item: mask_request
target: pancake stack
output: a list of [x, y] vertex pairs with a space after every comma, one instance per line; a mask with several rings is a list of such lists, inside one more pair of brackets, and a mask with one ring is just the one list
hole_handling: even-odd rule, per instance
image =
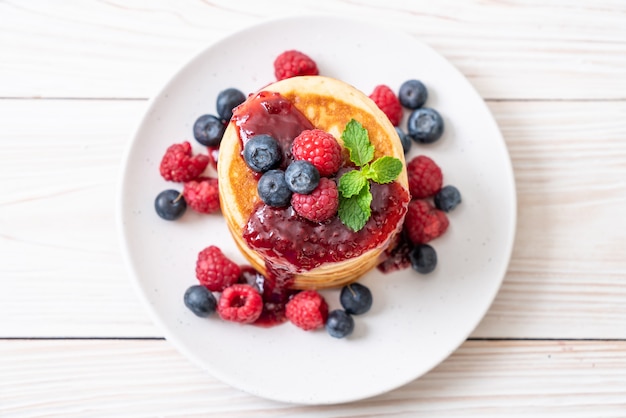
[[[252, 214], [262, 203], [257, 192], [258, 174], [249, 169], [242, 156], [243, 144], [247, 138], [240, 125], [246, 118], [247, 103], [258, 98], [260, 94], [278, 94], [292, 104], [294, 108], [302, 114], [314, 128], [323, 130], [333, 135], [342, 147], [341, 133], [350, 120], [358, 120], [368, 132], [370, 140], [375, 150], [374, 158], [385, 156], [394, 157], [405, 163], [402, 145], [394, 127], [374, 102], [356, 88], [336, 79], [319, 76], [303, 76], [286, 79], [264, 87], [262, 91], [250, 95], [246, 102], [236, 108], [221, 142], [218, 169], [221, 209], [233, 238], [244, 255], [254, 268], [267, 277], [279, 274], [288, 286], [295, 289], [319, 289], [340, 286], [356, 280], [381, 262], [387, 249], [394, 243], [401, 230], [409, 198], [407, 176], [405, 167], [395, 181], [401, 187], [402, 215], [379, 242], [375, 247], [353, 257], [349, 257], [340, 261], [322, 262], [310, 269], [303, 269], [290, 263], [282, 257], [269, 256], [251, 248], [243, 237], [243, 232]], [[346, 165], [350, 165], [347, 150], [344, 149]]]

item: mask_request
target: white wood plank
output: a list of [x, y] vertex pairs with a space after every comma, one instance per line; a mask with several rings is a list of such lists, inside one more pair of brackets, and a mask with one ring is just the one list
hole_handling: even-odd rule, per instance
[[484, 2], [476, 0], [466, 2], [446, 1], [363, 0], [349, 1], [321, 0], [311, 2], [238, 0], [235, 4], [227, 0], [178, 2], [173, 0], [93, 1], [66, 0], [51, 2], [41, 0], [23, 1], [16, 0], [0, 2], [0, 80], [0, 97], [151, 97], [168, 77], [192, 55], [209, 44], [241, 28], [281, 16], [320, 14], [349, 16], [382, 24], [413, 34], [436, 49], [462, 71], [484, 98], [581, 98], [626, 99], [626, 4], [616, 1]]
[[251, 396], [223, 384], [185, 360], [164, 341], [11, 341], [0, 341], [0, 398], [0, 415], [23, 418], [38, 417], [97, 417], [101, 416], [158, 417], [259, 417], [429, 417], [433, 416], [458, 417], [472, 416], [491, 417], [623, 417], [626, 408], [626, 342], [467, 342], [448, 359], [422, 378], [387, 394], [351, 404], [328, 406], [302, 406], [278, 403]]
[[0, 327], [2, 335], [29, 336], [97, 336], [132, 335], [147, 336], [160, 335], [147, 317], [132, 288], [122, 261], [115, 223], [115, 208], [122, 150], [147, 103], [127, 101], [18, 101], [0, 101], [4, 121], [0, 141], [0, 182], [5, 193], [0, 199], [0, 288], [0, 310], [4, 319]]
[[[3, 192], [0, 196], [0, 318], [11, 318], [0, 323], [0, 337], [89, 336], [157, 336], [162, 334], [152, 324], [134, 292], [122, 263], [114, 223], [114, 204], [123, 146], [146, 104], [140, 101], [22, 100], [0, 100], [0, 109], [4, 122], [0, 137], [0, 180]], [[590, 338], [626, 338], [626, 257], [622, 251], [626, 246], [626, 148], [626, 103], [497, 102], [489, 104], [506, 138], [513, 161], [519, 194], [519, 223], [513, 258], [502, 289], [489, 313], [472, 336], [479, 337]]]
[[490, 103], [491, 108], [505, 137], [514, 165], [518, 194], [518, 225], [515, 247], [505, 282], [488, 315], [475, 332], [474, 336], [522, 337], [526, 334], [550, 338], [580, 337], [585, 335], [603, 338], [625, 338], [624, 326], [616, 325], [626, 319], [626, 222], [624, 218], [626, 211], [626, 112], [625, 103], [566, 103], [558, 104], [536, 103]]

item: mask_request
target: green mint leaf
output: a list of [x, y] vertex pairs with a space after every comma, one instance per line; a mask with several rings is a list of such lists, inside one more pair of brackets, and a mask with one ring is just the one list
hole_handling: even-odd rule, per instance
[[351, 118], [341, 135], [341, 138], [345, 146], [349, 151], [351, 161], [361, 167], [368, 163], [373, 159], [374, 153], [374, 148], [369, 139], [367, 130], [357, 121]]
[[396, 158], [388, 156], [383, 156], [373, 162], [370, 166], [367, 177], [380, 184], [390, 183], [396, 179], [402, 170], [403, 166], [402, 162]]
[[346, 198], [340, 195], [340, 199], [338, 213], [341, 220], [346, 226], [356, 232], [360, 230], [364, 227], [371, 215], [371, 206], [372, 197], [368, 182], [359, 193], [348, 198]]
[[357, 194], [366, 186], [367, 182], [366, 178], [361, 171], [357, 170], [353, 170], [343, 174], [339, 180], [338, 189], [342, 196], [348, 198]]

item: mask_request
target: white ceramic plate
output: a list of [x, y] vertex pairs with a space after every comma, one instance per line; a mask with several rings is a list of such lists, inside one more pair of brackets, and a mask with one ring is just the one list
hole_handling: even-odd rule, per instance
[[[486, 105], [465, 78], [441, 56], [411, 36], [359, 22], [310, 16], [266, 23], [235, 34], [211, 46], [185, 65], [152, 101], [126, 154], [118, 213], [124, 250], [133, 278], [150, 311], [170, 342], [217, 378], [233, 386], [262, 397], [294, 403], [323, 404], [346, 402], [381, 394], [414, 380], [441, 362], [465, 340], [485, 314], [499, 288], [509, 261], [516, 224], [516, 198], [513, 174], [505, 143]], [[180, 185], [163, 181], [157, 167], [167, 146], [188, 139], [198, 152], [203, 148], [193, 140], [192, 125], [199, 114], [214, 113], [217, 92], [235, 86], [248, 94], [273, 81], [273, 59], [286, 49], [299, 49], [316, 60], [321, 74], [343, 80], [369, 94], [377, 84], [386, 84], [397, 90], [402, 82], [413, 77], [421, 80], [430, 88], [427, 106], [436, 108], [445, 117], [445, 135], [435, 144], [414, 147], [409, 157], [421, 153], [431, 156], [443, 169], [445, 183], [459, 187], [464, 202], [449, 215], [450, 230], [432, 243], [438, 252], [439, 264], [435, 272], [425, 277], [409, 270], [386, 275], [373, 270], [360, 281], [371, 288], [375, 297], [372, 311], [356, 318], [356, 330], [350, 338], [340, 340], [329, 337], [324, 331], [304, 332], [289, 323], [268, 329], [229, 323], [215, 318], [199, 319], [186, 309], [181, 300], [187, 287], [196, 283], [194, 270], [197, 253], [210, 244], [218, 245], [229, 257], [244, 263], [220, 215], [198, 215], [189, 210], [176, 222], [163, 221], [154, 213], [153, 202], [159, 191]], [[339, 308], [337, 290], [323, 292], [331, 308]]]

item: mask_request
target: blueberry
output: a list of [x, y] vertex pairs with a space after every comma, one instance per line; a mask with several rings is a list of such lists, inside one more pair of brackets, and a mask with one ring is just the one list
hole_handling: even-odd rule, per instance
[[222, 120], [213, 115], [203, 115], [198, 118], [194, 124], [193, 129], [194, 138], [201, 144], [207, 146], [219, 146], [226, 128], [226, 126]]
[[353, 332], [354, 328], [354, 321], [352, 317], [348, 313], [343, 310], [338, 309], [330, 312], [328, 315], [325, 327], [327, 331], [332, 337], [339, 338], [343, 338], [349, 336]]
[[175, 220], [181, 217], [185, 211], [187, 207], [185, 199], [179, 191], [170, 189], [171, 190], [166, 190], [159, 193], [155, 200], [154, 206], [157, 213], [160, 217], [166, 220]]
[[265, 172], [277, 166], [280, 162], [282, 158], [282, 153], [278, 142], [272, 137], [268, 135], [256, 135], [249, 139], [244, 146], [243, 156], [246, 163], [251, 169], [257, 172]]
[[424, 84], [418, 80], [412, 79], [404, 82], [400, 87], [398, 95], [399, 100], [403, 106], [409, 109], [416, 109], [422, 107], [428, 98], [428, 92]]
[[216, 309], [217, 302], [211, 291], [202, 285], [194, 285], [187, 289], [184, 295], [184, 305], [188, 308], [198, 317], [207, 317], [213, 313]]
[[404, 154], [407, 154], [410, 150], [413, 142], [409, 136], [400, 128], [399, 127], [395, 127], [397, 133], [400, 139], [403, 149]]
[[258, 193], [263, 202], [269, 206], [276, 207], [284, 207], [289, 205], [290, 203], [292, 193], [287, 184], [284, 172], [280, 170], [271, 170], [264, 173], [258, 181], [257, 188]]
[[233, 109], [245, 101], [246, 97], [243, 92], [237, 89], [233, 88], [229, 88], [224, 90], [218, 94], [216, 106], [218, 115], [225, 121], [229, 121], [231, 118], [233, 113]]
[[445, 212], [448, 212], [454, 209], [457, 205], [461, 203], [461, 196], [459, 190], [455, 187], [451, 185], [447, 185], [440, 190], [434, 197], [434, 203], [437, 208]]
[[340, 295], [340, 301], [342, 306], [348, 314], [355, 315], [365, 314], [372, 306], [372, 294], [369, 288], [358, 283], [352, 283], [342, 288]]
[[300, 160], [295, 160], [287, 168], [285, 172], [285, 178], [288, 186], [293, 192], [303, 194], [309, 194], [318, 186], [320, 179], [320, 174], [316, 167], [308, 161]]
[[431, 108], [422, 108], [415, 110], [410, 114], [407, 125], [408, 129], [408, 135], [415, 141], [419, 143], [432, 143], [438, 140], [442, 136], [444, 129], [444, 124], [441, 115], [435, 110]]
[[433, 247], [427, 244], [418, 244], [413, 248], [409, 254], [409, 258], [413, 269], [422, 274], [427, 274], [433, 271], [437, 264], [437, 255]]

